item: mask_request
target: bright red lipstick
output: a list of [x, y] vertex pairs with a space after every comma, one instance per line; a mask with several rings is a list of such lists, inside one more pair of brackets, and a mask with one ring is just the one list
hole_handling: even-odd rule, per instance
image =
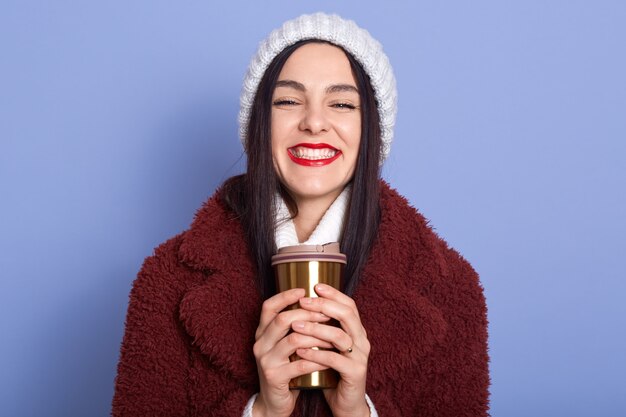
[[[287, 152], [291, 160], [300, 165], [310, 167], [319, 167], [327, 165], [331, 163], [335, 160], [341, 156], [342, 152], [327, 144], [323, 143], [302, 143], [292, 147], [287, 150]], [[336, 151], [336, 153], [333, 157], [325, 159], [321, 159], [313, 160], [308, 159], [300, 158], [294, 155], [291, 150], [298, 147], [304, 147], [314, 149], [331, 149]]]

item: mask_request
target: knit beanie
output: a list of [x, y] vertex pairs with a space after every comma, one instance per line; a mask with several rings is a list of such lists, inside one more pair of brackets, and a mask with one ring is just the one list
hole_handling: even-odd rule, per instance
[[396, 82], [391, 65], [380, 44], [364, 29], [358, 27], [354, 21], [344, 19], [334, 14], [319, 13], [304, 15], [286, 22], [280, 28], [273, 30], [267, 38], [259, 44], [259, 48], [250, 63], [244, 79], [240, 100], [239, 125], [239, 135], [245, 149], [247, 131], [251, 110], [260, 81], [271, 62], [283, 49], [302, 40], [309, 39], [324, 40], [341, 47], [352, 55], [362, 66], [368, 75], [375, 94], [380, 121], [381, 135], [381, 163], [386, 159], [390, 150], [397, 109], [397, 99]]

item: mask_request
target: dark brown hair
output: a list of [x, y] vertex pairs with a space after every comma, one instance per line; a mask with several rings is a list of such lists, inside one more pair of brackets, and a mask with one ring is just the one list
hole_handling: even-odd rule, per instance
[[[271, 267], [271, 256], [276, 253], [274, 198], [277, 193], [282, 196], [295, 218], [298, 207], [279, 181], [274, 169], [271, 146], [271, 120], [272, 98], [278, 76], [290, 55], [302, 45], [313, 42], [327, 42], [309, 38], [287, 47], [273, 59], [260, 82], [251, 111], [246, 140], [247, 173], [228, 179], [223, 185], [223, 199], [227, 206], [232, 209], [241, 220], [257, 268], [258, 284], [264, 300], [276, 293], [274, 277]], [[369, 77], [361, 65], [347, 51], [346, 53], [356, 80], [361, 102], [361, 137], [349, 204], [342, 234], [341, 249], [347, 256], [348, 262], [342, 291], [350, 295], [354, 292], [378, 230], [379, 220], [379, 187], [381, 138], [377, 105]]]

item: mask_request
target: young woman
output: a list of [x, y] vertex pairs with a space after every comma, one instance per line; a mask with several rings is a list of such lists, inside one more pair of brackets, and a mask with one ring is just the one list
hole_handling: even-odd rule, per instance
[[[424, 218], [380, 178], [380, 165], [388, 154], [396, 112], [396, 89], [392, 69], [379, 43], [353, 22], [320, 13], [300, 16], [272, 32], [250, 64], [241, 97], [240, 132], [248, 158], [247, 173], [230, 179], [199, 210], [190, 229], [163, 243], [143, 265], [131, 293], [113, 404], [113, 416], [396, 416], [487, 416], [489, 386], [486, 307], [482, 289], [473, 267], [432, 231]], [[304, 290], [296, 289], [277, 294], [270, 259], [280, 247], [303, 243], [322, 244], [338, 240], [348, 260], [342, 292], [321, 284], [314, 288], [319, 297], [304, 298]], [[291, 378], [329, 367], [341, 375], [337, 388], [320, 391], [288, 390]], [[332, 318], [340, 322], [340, 328], [326, 324]], [[303, 359], [290, 363], [292, 353], [296, 353]], [[284, 310], [296, 302], [301, 308]], [[335, 350], [319, 350], [312, 347], [327, 347]]]

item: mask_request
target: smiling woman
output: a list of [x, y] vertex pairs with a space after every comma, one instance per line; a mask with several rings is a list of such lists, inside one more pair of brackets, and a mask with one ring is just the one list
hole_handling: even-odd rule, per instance
[[[240, 135], [248, 157], [246, 173], [227, 180], [198, 212], [190, 229], [162, 244], [144, 263], [132, 289], [113, 402], [113, 416], [331, 416], [428, 416], [451, 417], [488, 415], [487, 323], [485, 301], [479, 279], [471, 265], [434, 233], [425, 219], [380, 178], [380, 168], [389, 151], [396, 111], [396, 88], [392, 68], [380, 44], [354, 22], [320, 12], [289, 21], [262, 43], [245, 76], [241, 99]], [[301, 287], [277, 293], [270, 257], [283, 247], [303, 244], [321, 246], [336, 241], [347, 258], [341, 291], [325, 285], [315, 285], [315, 297], [305, 297]], [[291, 390], [289, 382], [295, 377], [331, 368], [340, 374], [336, 387], [307, 391]], [[296, 353], [300, 360], [289, 360]]]

